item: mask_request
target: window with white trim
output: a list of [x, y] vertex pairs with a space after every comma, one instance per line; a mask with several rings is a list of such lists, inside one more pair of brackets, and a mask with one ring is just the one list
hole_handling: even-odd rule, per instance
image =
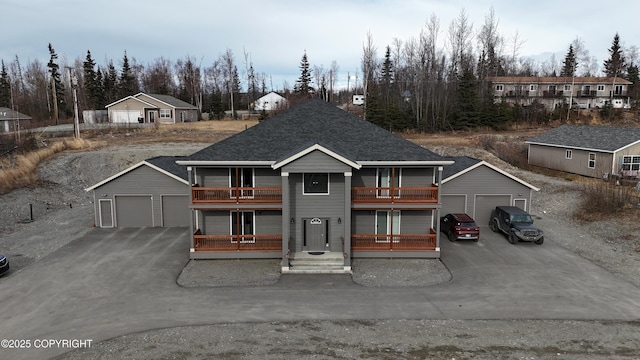
[[496, 91], [500, 92], [504, 90], [504, 85], [502, 84], [497, 84], [495, 88]]
[[232, 238], [231, 239], [231, 243], [237, 243], [239, 238], [241, 243], [255, 243], [255, 230], [254, 226], [255, 222], [255, 215], [254, 211], [231, 211], [230, 216], [230, 225]]
[[329, 173], [304, 173], [303, 176], [303, 195], [329, 195]]
[[234, 189], [232, 192], [233, 198], [237, 195], [243, 198], [248, 198], [253, 197], [253, 190], [255, 178], [254, 175], [254, 168], [230, 168], [230, 176], [229, 176], [231, 188], [239, 188], [239, 194], [236, 194]]
[[565, 156], [566, 159], [572, 159], [572, 150], [568, 149], [566, 149]]
[[[388, 243], [392, 240], [390, 235], [396, 235], [400, 234], [400, 211], [398, 210], [388, 211], [384, 210], [380, 211], [376, 211], [376, 219], [375, 230], [376, 238], [376, 242], [383, 243]], [[400, 241], [398, 237], [394, 237], [392, 242], [396, 243]]]
[[571, 91], [571, 85], [565, 84], [564, 87], [564, 91]]
[[159, 113], [160, 118], [171, 118], [171, 110], [169, 109], [161, 109], [160, 108]]
[[636, 170], [634, 171], [640, 170], [640, 155], [626, 155], [622, 157], [622, 170], [628, 171], [632, 170]]
[[595, 169], [596, 165], [596, 154], [594, 153], [589, 153], [588, 158], [588, 168], [593, 169]]
[[597, 91], [601, 92], [605, 90], [605, 85], [597, 85]]
[[538, 85], [536, 84], [530, 84], [529, 90], [532, 91], [537, 91], [538, 89]]

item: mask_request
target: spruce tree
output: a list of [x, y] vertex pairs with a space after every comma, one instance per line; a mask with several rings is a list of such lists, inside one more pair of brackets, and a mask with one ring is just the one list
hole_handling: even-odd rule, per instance
[[301, 60], [300, 67], [301, 75], [297, 80], [294, 86], [294, 93], [297, 95], [308, 96], [315, 90], [310, 86], [312, 78], [311, 75], [310, 67], [307, 56], [306, 50], [303, 55]]
[[135, 78], [132, 73], [132, 70], [130, 66], [126, 51], [125, 50], [123, 61], [123, 63], [117, 88], [118, 90], [118, 96], [121, 98], [133, 95], [136, 93], [138, 87], [135, 82]]
[[575, 72], [577, 67], [577, 62], [576, 55], [574, 51], [573, 45], [572, 43], [569, 47], [568, 51], [563, 62], [563, 66], [560, 75], [566, 77], [571, 77], [575, 76]]
[[107, 72], [104, 76], [104, 82], [103, 87], [106, 100], [107, 103], [111, 103], [118, 100], [118, 74], [116, 68], [110, 60], [107, 68]]
[[49, 84], [51, 93], [56, 102], [53, 115], [55, 119], [57, 125], [58, 119], [58, 115], [60, 112], [64, 112], [64, 97], [65, 91], [64, 86], [61, 80], [61, 74], [59, 68], [59, 66], [56, 62], [58, 56], [53, 48], [51, 43], [49, 43], [48, 48], [50, 55], [50, 59], [47, 65], [49, 69], [50, 77], [50, 82]]
[[98, 109], [104, 106], [100, 100], [100, 95], [102, 91], [100, 84], [98, 81], [97, 76], [95, 69], [95, 61], [92, 59], [90, 51], [87, 51], [87, 55], [85, 61], [83, 62], [84, 78], [85, 94], [87, 107], [90, 109]]
[[11, 94], [10, 81], [4, 61], [1, 61], [0, 76], [0, 107], [11, 108]]
[[604, 61], [604, 71], [607, 77], [624, 76], [624, 72], [626, 69], [625, 57], [622, 49], [619, 43], [619, 37], [618, 33], [616, 33], [613, 40], [611, 48], [609, 50], [610, 55], [609, 59]]

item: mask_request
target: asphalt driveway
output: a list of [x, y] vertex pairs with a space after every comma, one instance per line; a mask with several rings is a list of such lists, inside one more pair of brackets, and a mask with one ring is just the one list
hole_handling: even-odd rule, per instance
[[[356, 319], [586, 319], [626, 320], [640, 319], [640, 289], [618, 277], [555, 244], [549, 235], [543, 246], [527, 243], [511, 245], [500, 235], [485, 230], [479, 243], [442, 241], [442, 260], [454, 276], [449, 283], [426, 287], [400, 288], [369, 288], [354, 284], [349, 276], [291, 275], [273, 286], [230, 288], [181, 288], [175, 281], [188, 259], [188, 231], [184, 229], [143, 228], [139, 229], [96, 229], [28, 267], [0, 280], [0, 339], [91, 339], [94, 343], [129, 333], [176, 326], [239, 322]], [[54, 347], [46, 349], [0, 349], [0, 358], [25, 359], [47, 358], [71, 350]]]

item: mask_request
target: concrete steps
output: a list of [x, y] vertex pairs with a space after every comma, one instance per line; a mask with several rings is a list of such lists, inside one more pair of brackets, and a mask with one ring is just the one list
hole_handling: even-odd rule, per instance
[[326, 252], [320, 255], [313, 255], [307, 252], [298, 252], [293, 253], [289, 261], [290, 267], [282, 272], [292, 273], [309, 274], [338, 274], [351, 273], [350, 267], [345, 268], [343, 254], [336, 252]]

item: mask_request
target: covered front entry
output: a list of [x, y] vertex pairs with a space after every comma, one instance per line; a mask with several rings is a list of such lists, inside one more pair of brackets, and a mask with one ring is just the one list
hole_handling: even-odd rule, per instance
[[325, 218], [316, 218], [303, 219], [304, 232], [303, 247], [303, 251], [314, 252], [320, 252], [329, 251], [328, 234], [328, 227], [329, 221]]

